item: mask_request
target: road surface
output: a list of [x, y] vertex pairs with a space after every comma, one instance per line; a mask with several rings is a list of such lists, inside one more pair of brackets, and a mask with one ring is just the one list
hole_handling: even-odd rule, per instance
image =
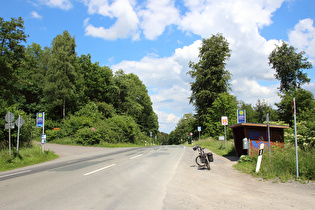
[[104, 148], [86, 148], [71, 146], [47, 145], [46, 149], [48, 148], [60, 150], [61, 158], [47, 163], [8, 172], [0, 173], [0, 209], [115, 209], [162, 209], [166, 190], [166, 186], [174, 175], [176, 167], [184, 151], [184, 146], [166, 146], [135, 148], [108, 149]]
[[118, 148], [114, 149], [47, 144], [46, 149], [54, 150], [60, 155], [59, 159], [20, 169], [0, 173], [0, 209], [162, 209], [166, 210], [173, 209], [315, 209], [315, 183], [302, 184], [298, 182], [276, 183], [272, 180], [265, 181], [237, 171], [231, 166], [237, 161], [214, 155], [214, 161], [211, 165], [211, 170], [199, 170], [194, 161], [197, 153], [188, 147], [180, 146], [162, 146], [138, 148]]

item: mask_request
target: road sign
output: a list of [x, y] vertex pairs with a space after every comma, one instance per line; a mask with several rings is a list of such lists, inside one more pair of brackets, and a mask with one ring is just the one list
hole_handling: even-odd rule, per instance
[[44, 113], [40, 112], [41, 113], [37, 113], [37, 119], [36, 117], [37, 121], [36, 126], [39, 127], [43, 127], [44, 125]]
[[6, 122], [10, 123], [14, 121], [14, 114], [10, 112], [8, 112], [5, 116], [5, 118]]
[[246, 123], [246, 111], [244, 110], [237, 110], [237, 123]]
[[226, 116], [222, 116], [221, 119], [222, 125], [228, 125], [228, 117]]
[[5, 129], [10, 129], [8, 128], [13, 129], [15, 128], [15, 124], [13, 123], [5, 123]]
[[44, 134], [42, 134], [41, 140], [42, 144], [46, 144], [46, 135]]
[[15, 125], [19, 128], [25, 123], [24, 119], [19, 115], [19, 118], [15, 121]]
[[201, 129], [201, 126], [198, 126], [198, 130], [200, 133]]

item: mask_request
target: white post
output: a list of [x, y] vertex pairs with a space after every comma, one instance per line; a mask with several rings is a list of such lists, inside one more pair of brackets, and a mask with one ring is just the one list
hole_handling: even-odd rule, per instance
[[264, 143], [261, 143], [260, 145], [258, 159], [257, 158], [256, 173], [258, 173], [259, 172], [261, 164], [263, 151], [264, 147]]
[[296, 158], [296, 175], [298, 179], [299, 177], [299, 173], [298, 168], [299, 170], [298, 163], [298, 152], [297, 137], [297, 133], [296, 118], [296, 109], [295, 98], [293, 98], [293, 107], [294, 117], [295, 133], [295, 142]]
[[19, 114], [18, 121], [18, 126], [17, 124], [18, 128], [17, 141], [17, 153], [19, 149], [19, 141], [20, 129], [20, 125], [21, 117]]

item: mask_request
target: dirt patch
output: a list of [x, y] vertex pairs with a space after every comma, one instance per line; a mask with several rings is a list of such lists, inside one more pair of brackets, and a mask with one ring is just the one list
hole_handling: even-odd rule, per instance
[[186, 147], [183, 155], [179, 163], [174, 176], [168, 185], [163, 209], [254, 209], [315, 209], [315, 183], [302, 184], [294, 181], [285, 183], [273, 183], [273, 181], [265, 181], [240, 172], [231, 167], [237, 162], [214, 154], [214, 161], [211, 165], [211, 170], [199, 170], [194, 160], [198, 153], [192, 150], [192, 148]]

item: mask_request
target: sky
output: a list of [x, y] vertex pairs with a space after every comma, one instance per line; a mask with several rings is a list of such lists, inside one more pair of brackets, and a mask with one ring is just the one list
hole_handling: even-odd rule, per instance
[[[34, 42], [44, 47], [50, 47], [54, 37], [68, 30], [71, 35], [75, 37], [77, 47], [76, 51], [78, 56], [90, 54], [93, 62], [98, 62], [100, 66], [109, 66], [114, 72], [122, 68], [126, 74], [133, 73], [137, 75], [147, 88], [153, 104], [153, 108], [159, 119], [159, 131], [169, 133], [175, 129], [177, 123], [186, 113], [195, 113], [193, 105], [189, 104], [191, 78], [187, 73], [189, 71], [188, 62], [198, 62], [199, 48], [203, 38], [208, 38], [220, 32], [226, 38], [230, 45], [231, 57], [227, 62], [226, 69], [233, 73], [230, 82], [232, 89], [231, 93], [239, 100], [254, 106], [258, 100], [263, 101], [273, 106], [281, 100], [278, 95], [279, 81], [275, 80], [274, 73], [268, 63], [268, 56], [276, 45], [280, 45], [282, 40], [297, 48], [297, 52], [305, 51], [305, 55], [315, 66], [315, 0], [309, 0], [140, 0], [8, 0], [0, 0], [0, 17], [7, 21], [12, 17], [16, 18], [22, 17], [24, 21], [25, 31], [29, 36], [26, 45], [30, 45]], [[314, 69], [304, 70], [312, 82], [301, 87], [315, 94], [315, 74]]]

